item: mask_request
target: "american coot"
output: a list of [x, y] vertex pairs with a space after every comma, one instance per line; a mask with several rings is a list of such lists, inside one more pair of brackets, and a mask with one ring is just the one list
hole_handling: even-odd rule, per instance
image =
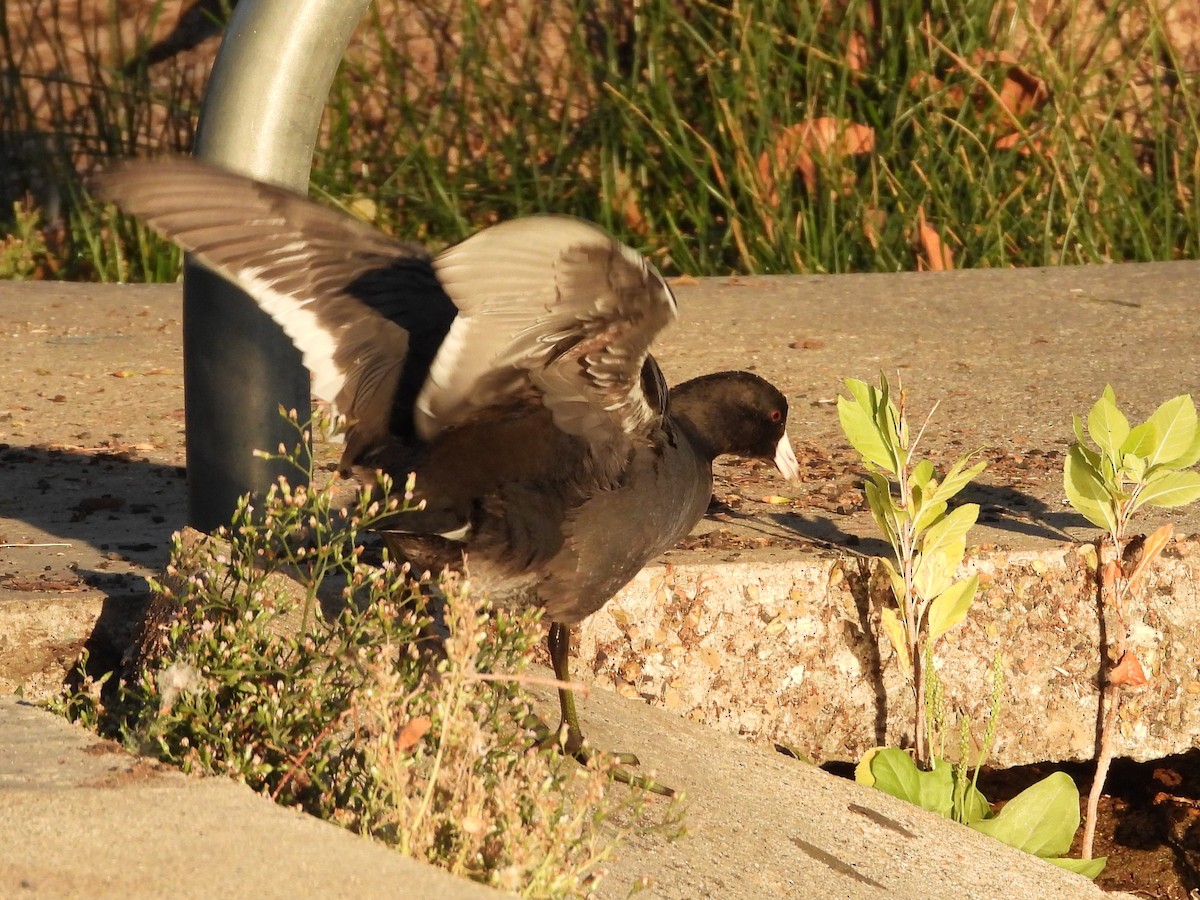
[[[146, 221], [247, 293], [278, 322], [302, 352], [316, 395], [335, 404], [349, 421], [342, 467], [366, 474], [382, 468], [402, 484], [411, 471], [426, 508], [401, 518], [406, 531], [384, 534], [392, 551], [423, 570], [468, 564], [472, 581], [502, 602], [537, 603], [551, 623], [548, 646], [558, 678], [567, 682], [570, 627], [600, 608], [652, 558], [674, 545], [700, 521], [712, 494], [712, 461], [722, 453], [771, 460], [788, 479], [798, 478], [798, 464], [785, 431], [787, 403], [780, 390], [750, 372], [720, 372], [695, 379], [670, 390], [649, 349], [653, 337], [676, 316], [676, 302], [659, 273], [641, 256], [591, 224], [560, 216], [536, 216], [488, 228], [435, 256], [292, 192], [183, 158], [119, 164], [96, 179], [96, 192]], [[559, 690], [568, 751], [585, 756], [571, 693]]]

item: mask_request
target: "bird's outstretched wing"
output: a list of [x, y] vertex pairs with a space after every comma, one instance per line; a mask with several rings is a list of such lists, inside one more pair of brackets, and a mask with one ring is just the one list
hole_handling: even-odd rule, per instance
[[410, 429], [425, 440], [488, 411], [541, 402], [549, 409], [557, 427], [599, 449], [632, 441], [661, 415], [666, 401], [661, 376], [647, 353], [652, 339], [677, 313], [674, 299], [657, 271], [638, 254], [594, 226], [572, 218], [546, 216], [517, 220], [488, 228], [431, 260], [421, 247], [391, 239], [374, 228], [284, 188], [265, 184], [191, 158], [121, 163], [96, 178], [95, 193], [147, 222], [250, 295], [293, 339], [313, 375], [315, 395], [334, 403], [351, 418], [351, 440], [360, 447]]
[[[554, 216], [537, 216], [492, 226], [435, 257], [433, 265], [441, 284], [460, 311], [435, 359], [413, 415], [419, 432], [427, 436], [466, 420], [480, 410], [500, 406], [532, 389], [551, 412], [556, 426], [600, 449], [632, 440], [660, 417], [665, 401], [653, 361], [647, 362], [650, 344], [658, 332], [676, 316], [676, 302], [661, 276], [644, 258], [597, 227], [576, 219]], [[643, 366], [653, 371], [644, 379]]]
[[190, 158], [121, 162], [95, 178], [94, 191], [168, 236], [202, 263], [247, 292], [283, 329], [301, 351], [317, 396], [335, 404], [351, 421], [351, 436], [359, 446], [410, 424], [393, 422], [393, 410], [410, 408], [435, 352], [457, 312], [435, 277], [428, 255], [421, 247], [395, 240], [374, 228], [284, 188], [265, 184]]

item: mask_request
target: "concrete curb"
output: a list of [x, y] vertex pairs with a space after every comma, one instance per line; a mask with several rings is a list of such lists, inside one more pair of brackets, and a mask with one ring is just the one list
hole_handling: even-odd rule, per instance
[[[855, 760], [874, 745], [901, 745], [912, 730], [912, 697], [877, 621], [886, 589], [872, 581], [866, 560], [830, 553], [749, 563], [692, 564], [647, 568], [602, 611], [581, 624], [578, 671], [591, 671], [597, 683], [627, 697], [639, 698], [689, 719], [755, 740], [789, 743], [817, 760]], [[988, 763], [1004, 767], [1051, 760], [1087, 760], [1095, 757], [1100, 647], [1091, 544], [1039, 550], [973, 552], [964, 569], [979, 574], [982, 587], [968, 618], [940, 650], [939, 672], [947, 697], [954, 698], [982, 736], [991, 698], [991, 660], [1002, 653], [1006, 677], [997, 739]], [[1200, 745], [1200, 677], [1195, 660], [1200, 642], [1200, 540], [1192, 538], [1171, 544], [1131, 608], [1132, 648], [1145, 667], [1150, 684], [1126, 692], [1115, 754], [1141, 760], [1155, 759]]]
[[124, 753], [119, 747], [42, 710], [0, 694], [0, 895], [13, 898], [180, 898], [245, 897], [446, 898], [450, 900], [483, 900], [504, 895], [403, 856], [384, 846], [298, 812], [280, 807], [233, 781], [220, 778], [189, 778], [168, 767]]

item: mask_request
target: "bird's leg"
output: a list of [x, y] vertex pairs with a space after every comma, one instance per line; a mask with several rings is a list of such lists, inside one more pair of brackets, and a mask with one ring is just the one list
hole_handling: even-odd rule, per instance
[[[569, 657], [571, 638], [570, 627], [559, 623], [551, 623], [547, 639], [549, 653], [556, 678], [560, 683], [557, 689], [561, 715], [559, 732], [566, 728], [566, 737], [563, 745], [565, 752], [579, 758], [583, 745], [583, 736], [578, 720], [573, 690], [562, 685], [569, 682]], [[629, 753], [620, 760], [623, 764], [638, 765], [638, 760]]]
[[[573, 691], [561, 684], [569, 682], [569, 657], [571, 634], [569, 626], [551, 622], [547, 640], [548, 649], [555, 675], [560, 683], [558, 689], [561, 717], [559, 732], [566, 728], [563, 750], [585, 766], [594, 752], [585, 745], [578, 719]], [[611, 777], [616, 781], [640, 787], [665, 796], [674, 796], [674, 791], [649, 779], [639, 777], [619, 768], [613, 770]], [[621, 766], [641, 764], [635, 754], [628, 753], [611, 754]]]

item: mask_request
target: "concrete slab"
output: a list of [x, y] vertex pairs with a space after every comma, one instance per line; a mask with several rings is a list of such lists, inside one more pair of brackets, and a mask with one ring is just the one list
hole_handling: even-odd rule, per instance
[[[645, 770], [685, 795], [687, 836], [673, 842], [655, 834], [633, 836], [611, 865], [598, 893], [603, 898], [625, 898], [638, 880], [649, 877], [649, 896], [666, 900], [691, 900], [708, 897], [736, 900], [782, 897], [838, 900], [1013, 897], [1068, 899], [1131, 896], [1103, 892], [1091, 882], [901, 801], [761, 747], [602, 691], [592, 691], [583, 702], [584, 729], [596, 745], [637, 753]], [[535, 688], [542, 696], [546, 716], [558, 708], [549, 689]]]
[[[133, 757], [86, 731], [5, 695], [0, 700], [0, 896], [42, 898], [213, 897], [217, 896], [298, 897], [486, 898], [500, 894], [451, 876], [333, 826], [275, 805], [230, 780], [189, 778], [153, 762]], [[596, 691], [588, 699], [588, 729], [598, 743], [633, 750], [664, 782], [686, 792], [687, 836], [674, 841], [653, 833], [634, 836], [607, 866], [598, 897], [626, 898], [635, 884], [648, 885], [648, 896], [663, 898], [719, 897], [736, 900], [778, 896], [835, 898], [1050, 897], [1071, 900], [1108, 896], [1086, 880], [887, 796], [651, 708]]]
[[174, 769], [124, 753], [118, 746], [45, 711], [0, 694], [0, 896], [11, 898], [181, 898], [245, 897], [446, 898], [450, 900], [484, 900], [505, 895], [414, 860], [336, 826], [279, 806], [227, 778], [187, 778]]

